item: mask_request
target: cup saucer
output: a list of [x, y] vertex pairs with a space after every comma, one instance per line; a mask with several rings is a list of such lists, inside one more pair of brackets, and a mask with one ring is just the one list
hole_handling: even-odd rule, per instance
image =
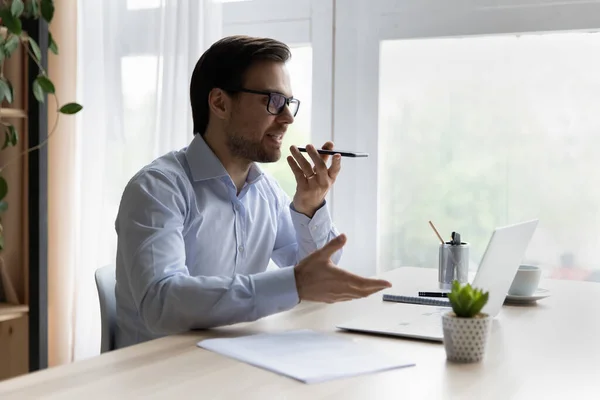
[[505, 302], [516, 303], [529, 303], [549, 297], [551, 293], [548, 289], [538, 288], [534, 294], [527, 296], [520, 296], [507, 294], [506, 299], [505, 297]]

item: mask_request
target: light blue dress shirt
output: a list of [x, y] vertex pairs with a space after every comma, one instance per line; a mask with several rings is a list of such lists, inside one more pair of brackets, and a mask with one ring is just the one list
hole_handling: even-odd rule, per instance
[[[292, 308], [299, 302], [293, 266], [305, 257], [338, 235], [325, 204], [311, 218], [294, 211], [289, 198], [273, 178], [262, 172], [256, 164], [252, 165], [245, 185], [238, 195], [235, 185], [221, 163], [200, 135], [196, 135], [188, 147], [162, 156], [144, 168], [131, 179], [124, 191], [115, 224], [118, 237], [116, 265], [116, 285], [117, 317], [116, 344], [119, 348], [174, 333], [251, 321]], [[271, 258], [280, 268], [266, 271]], [[341, 257], [341, 249], [331, 258], [336, 265]]]

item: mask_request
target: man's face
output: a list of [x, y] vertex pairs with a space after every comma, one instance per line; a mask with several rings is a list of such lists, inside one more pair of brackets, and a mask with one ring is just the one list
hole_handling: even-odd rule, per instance
[[[283, 137], [289, 124], [293, 123], [294, 119], [287, 105], [280, 114], [274, 115], [266, 111], [270, 96], [261, 94], [239, 92], [231, 101], [232, 108], [225, 125], [226, 143], [232, 155], [237, 158], [254, 162], [268, 163], [278, 161], [281, 156], [281, 149]], [[288, 71], [283, 63], [271, 61], [262, 61], [253, 65], [246, 73], [243, 89], [282, 94], [287, 97], [292, 97], [292, 91]]]

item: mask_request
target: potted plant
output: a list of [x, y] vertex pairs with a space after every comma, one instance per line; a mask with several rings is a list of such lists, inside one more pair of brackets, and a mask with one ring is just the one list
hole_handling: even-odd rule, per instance
[[489, 299], [489, 292], [483, 292], [479, 289], [472, 288], [468, 283], [462, 286], [456, 279], [453, 283], [451, 291], [448, 295], [452, 310], [442, 316], [444, 344], [448, 361], [467, 363], [477, 362], [483, 359], [486, 349], [491, 326], [492, 316], [480, 312]]

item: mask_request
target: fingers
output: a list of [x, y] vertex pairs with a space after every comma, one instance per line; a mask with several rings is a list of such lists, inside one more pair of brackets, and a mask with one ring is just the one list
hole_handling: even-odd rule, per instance
[[322, 149], [330, 150], [334, 149], [334, 143], [330, 141], [327, 141], [322, 147]]
[[382, 289], [389, 288], [392, 286], [390, 282], [385, 280], [365, 278], [359, 277], [362, 281], [360, 285], [361, 287], [374, 288], [380, 288]]
[[[333, 142], [329, 141], [327, 141], [322, 147], [322, 149], [328, 150], [332, 150], [334, 149], [334, 145]], [[320, 155], [320, 157], [325, 164], [327, 163], [329, 159], [329, 155]]]
[[332, 165], [330, 166], [328, 170], [328, 174], [331, 179], [335, 180], [341, 169], [341, 155], [337, 154], [333, 156], [333, 158]]
[[366, 297], [372, 294], [391, 287], [391, 283], [385, 280], [365, 278], [354, 274], [348, 273], [347, 280], [348, 284], [346, 289], [344, 295], [350, 295], [360, 297]]
[[368, 296], [379, 291], [392, 287], [390, 283], [386, 281], [366, 279], [365, 278], [361, 278], [355, 280], [348, 285], [348, 293], [353, 294], [360, 295], [361, 297]]
[[[299, 167], [305, 177], [309, 177], [317, 173], [319, 177], [324, 177], [326, 172], [331, 179], [335, 179], [341, 170], [341, 156], [335, 155], [331, 166], [327, 169], [327, 162], [329, 158], [329, 155], [323, 155], [319, 154], [316, 148], [311, 144], [306, 145], [306, 151], [313, 163], [315, 169], [300, 152], [296, 146], [291, 146], [290, 151], [295, 161], [295, 165]], [[333, 142], [327, 141], [322, 147], [323, 149], [332, 150], [334, 146]], [[288, 158], [288, 162], [292, 168], [296, 177], [299, 178], [298, 172]]]
[[290, 149], [291, 154], [302, 170], [304, 174], [304, 175], [308, 177], [313, 175], [314, 174], [313, 169], [311, 165], [304, 157], [300, 152], [296, 146], [291, 146]]
[[315, 168], [316, 173], [321, 173], [322, 177], [327, 171], [326, 158], [324, 159], [322, 154], [321, 156], [313, 145], [307, 145], [306, 147], [308, 154], [312, 160]]
[[299, 179], [304, 179], [305, 177], [303, 170], [299, 167], [297, 163], [292, 156], [288, 156], [286, 159], [297, 181], [301, 180]]
[[319, 255], [328, 259], [336, 252], [341, 249], [342, 249], [346, 242], [346, 238], [345, 234], [341, 234], [330, 241], [320, 249], [316, 251]]
[[348, 287], [343, 292], [331, 297], [332, 302], [336, 302], [352, 300], [367, 297], [386, 288], [381, 286], [369, 287], [357, 287], [352, 285], [348, 285]]
[[380, 279], [366, 278], [355, 274], [340, 268], [337, 268], [337, 273], [341, 275], [338, 279], [346, 282], [350, 285], [357, 288], [387, 288], [391, 287], [391, 283], [389, 281]]
[[332, 295], [323, 301], [329, 303], [333, 303], [352, 300], [358, 299], [362, 298], [367, 297], [384, 289], [380, 286], [374, 287], [356, 287], [350, 284], [346, 289], [336, 295]]
[[361, 297], [365, 297], [385, 289], [389, 287], [390, 286], [385, 286], [380, 285], [376, 286], [356, 287], [352, 288], [350, 292], [351, 294], [360, 296]]

